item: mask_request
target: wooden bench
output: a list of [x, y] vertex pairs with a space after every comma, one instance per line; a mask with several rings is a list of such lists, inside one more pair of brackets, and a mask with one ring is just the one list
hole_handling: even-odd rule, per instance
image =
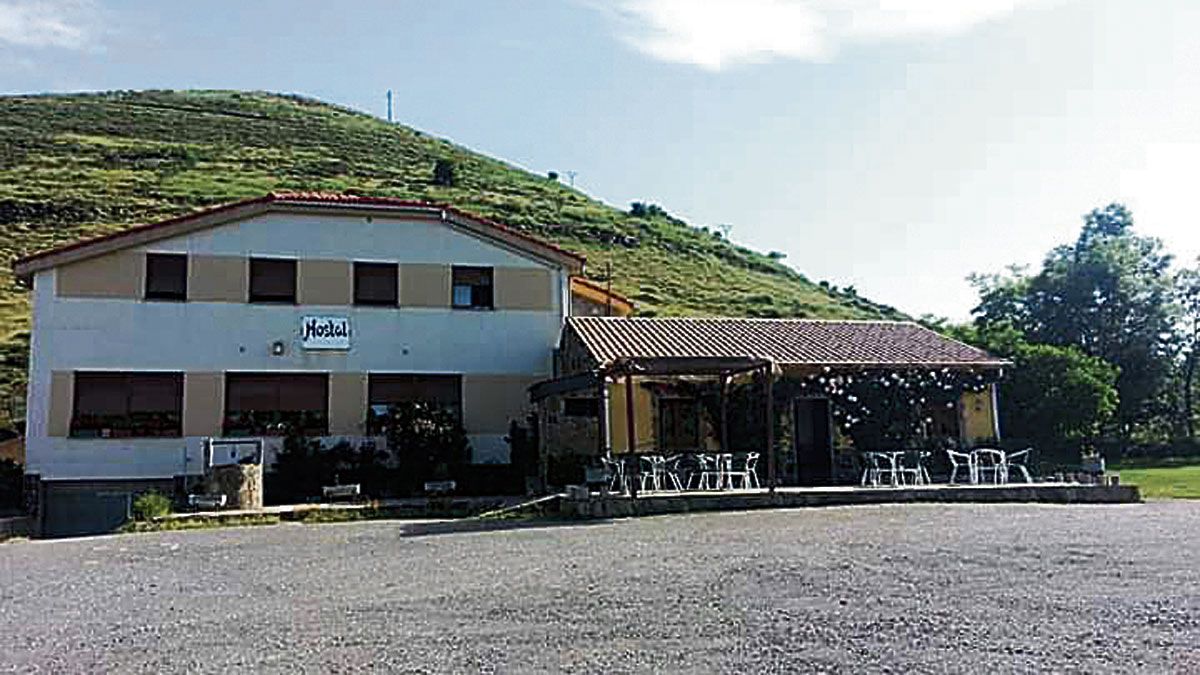
[[348, 484], [344, 485], [323, 486], [322, 490], [323, 498], [327, 500], [335, 500], [340, 499], [357, 500], [361, 495], [361, 484]]
[[223, 494], [188, 494], [188, 505], [193, 508], [198, 509], [206, 509], [211, 510], [224, 508], [227, 503], [227, 495]]

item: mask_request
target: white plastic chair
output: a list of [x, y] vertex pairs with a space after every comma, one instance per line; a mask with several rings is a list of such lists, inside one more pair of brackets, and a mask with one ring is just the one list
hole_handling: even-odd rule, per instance
[[974, 456], [970, 453], [963, 452], [947, 449], [946, 451], [951, 467], [949, 482], [954, 485], [961, 469], [966, 471], [969, 484], [978, 484], [979, 478]]

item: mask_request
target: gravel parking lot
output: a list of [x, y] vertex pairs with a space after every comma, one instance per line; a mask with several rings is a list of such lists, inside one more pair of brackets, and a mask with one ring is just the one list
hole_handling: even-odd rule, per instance
[[1165, 502], [1126, 506], [928, 505], [829, 508], [655, 517], [611, 522], [466, 531], [454, 526], [399, 522], [334, 525], [301, 525], [0, 544], [0, 670], [281, 670], [551, 671], [974, 671], [1199, 672], [1200, 662], [1200, 503]]

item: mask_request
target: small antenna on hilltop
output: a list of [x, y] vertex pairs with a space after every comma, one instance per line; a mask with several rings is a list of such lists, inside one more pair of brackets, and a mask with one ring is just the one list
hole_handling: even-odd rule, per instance
[[604, 315], [611, 317], [613, 309], [612, 296], [612, 269], [611, 260], [607, 260], [605, 266], [606, 292], [606, 314]]
[[567, 174], [569, 181], [570, 188], [574, 188], [575, 184], [575, 178], [578, 172], [570, 170], [565, 172]]
[[388, 89], [386, 93], [387, 105], [387, 120], [388, 124], [393, 123], [393, 93], [391, 89]]

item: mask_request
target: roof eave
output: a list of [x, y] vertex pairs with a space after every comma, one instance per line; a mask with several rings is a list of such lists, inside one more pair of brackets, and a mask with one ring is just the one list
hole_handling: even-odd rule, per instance
[[21, 258], [13, 263], [14, 275], [27, 283], [33, 275], [40, 271], [110, 253], [127, 248], [163, 240], [270, 212], [316, 212], [414, 214], [427, 215], [454, 227], [544, 261], [564, 267], [571, 274], [582, 273], [585, 263], [584, 257], [487, 219], [464, 212], [447, 205], [413, 202], [336, 201], [268, 194], [264, 196], [216, 206], [162, 221], [137, 226], [99, 237], [83, 240]]

